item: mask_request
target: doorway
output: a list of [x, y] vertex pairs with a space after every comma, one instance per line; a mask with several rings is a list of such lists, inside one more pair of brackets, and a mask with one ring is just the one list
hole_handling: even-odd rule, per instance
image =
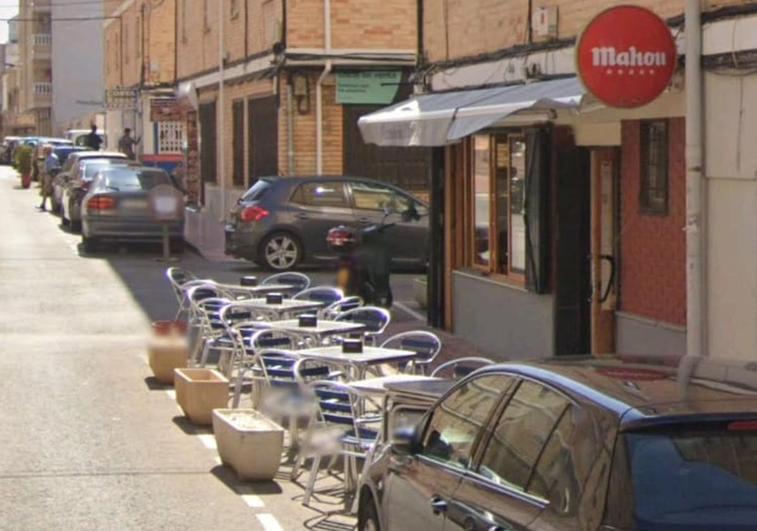
[[590, 300], [591, 304], [591, 353], [596, 354], [607, 354], [615, 352], [615, 312], [617, 305], [617, 289], [618, 267], [617, 253], [618, 183], [620, 151], [617, 147], [593, 148], [591, 156], [591, 246], [589, 257], [591, 276]]

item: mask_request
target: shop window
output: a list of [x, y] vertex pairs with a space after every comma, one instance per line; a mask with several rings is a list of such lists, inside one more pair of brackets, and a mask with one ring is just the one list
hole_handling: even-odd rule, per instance
[[663, 120], [641, 122], [641, 152], [640, 156], [641, 172], [640, 201], [640, 211], [645, 214], [666, 215], [668, 206], [668, 133], [667, 122]]
[[526, 163], [526, 145], [524, 137], [519, 134], [501, 135], [476, 135], [473, 140], [473, 182], [472, 187], [473, 249], [472, 258], [473, 266], [493, 274], [510, 276], [517, 280], [522, 281], [526, 272], [526, 259], [527, 255], [525, 209]]

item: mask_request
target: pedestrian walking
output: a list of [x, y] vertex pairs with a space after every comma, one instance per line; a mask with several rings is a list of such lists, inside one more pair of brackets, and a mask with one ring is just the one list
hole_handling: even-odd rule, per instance
[[131, 136], [131, 128], [125, 128], [123, 135], [119, 140], [118, 146], [120, 152], [124, 153], [130, 160], [135, 160], [136, 156], [134, 148], [137, 143], [141, 142], [139, 138], [136, 139]]
[[59, 160], [51, 145], [47, 145], [42, 149], [45, 157], [44, 168], [44, 173], [42, 181], [41, 191], [42, 201], [38, 208], [41, 211], [46, 211], [46, 205], [47, 199], [51, 197], [53, 185], [52, 183], [55, 175], [60, 168]]
[[103, 141], [101, 136], [97, 131], [97, 127], [94, 123], [91, 127], [91, 131], [85, 138], [85, 145], [91, 149], [99, 152]]

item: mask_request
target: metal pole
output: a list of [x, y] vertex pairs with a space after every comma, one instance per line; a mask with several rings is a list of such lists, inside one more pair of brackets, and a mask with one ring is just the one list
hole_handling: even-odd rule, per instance
[[216, 148], [219, 153], [218, 161], [218, 165], [221, 196], [220, 201], [220, 217], [219, 221], [223, 223], [226, 217], [226, 193], [225, 170], [225, 105], [224, 82], [225, 68], [224, 61], [225, 57], [224, 48], [224, 17], [225, 13], [224, 8], [225, 3], [224, 0], [218, 0], [219, 9], [218, 14], [219, 19], [218, 28], [219, 73], [218, 104], [218, 113], [219, 117], [218, 122], [219, 129], [217, 134], [218, 144]]
[[685, 36], [686, 134], [686, 240], [687, 256], [686, 260], [687, 304], [687, 356], [692, 357], [700, 357], [706, 354], [705, 344], [706, 324], [705, 291], [705, 277], [704, 270], [705, 256], [703, 212], [703, 131], [702, 125], [703, 105], [701, 59], [702, 46], [701, 9], [700, 0], [687, 0], [685, 4]]

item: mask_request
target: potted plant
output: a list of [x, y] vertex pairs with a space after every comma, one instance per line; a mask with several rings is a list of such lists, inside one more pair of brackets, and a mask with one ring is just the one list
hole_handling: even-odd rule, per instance
[[153, 333], [148, 343], [148, 361], [155, 378], [162, 384], [174, 384], [174, 369], [187, 367], [189, 355], [189, 345], [186, 322], [182, 321], [157, 321], [152, 324]]
[[212, 423], [212, 409], [227, 407], [229, 396], [229, 380], [216, 370], [201, 368], [176, 368], [174, 372], [174, 381], [177, 403], [192, 423], [207, 425]]
[[29, 188], [31, 184], [31, 180], [33, 156], [33, 149], [31, 146], [23, 145], [18, 147], [15, 154], [15, 166], [21, 177], [22, 187], [25, 188]]
[[222, 463], [234, 469], [240, 480], [261, 481], [269, 481], [273, 479], [280, 465], [285, 430], [275, 422], [253, 409], [214, 409], [213, 414], [213, 428], [217, 447]]

